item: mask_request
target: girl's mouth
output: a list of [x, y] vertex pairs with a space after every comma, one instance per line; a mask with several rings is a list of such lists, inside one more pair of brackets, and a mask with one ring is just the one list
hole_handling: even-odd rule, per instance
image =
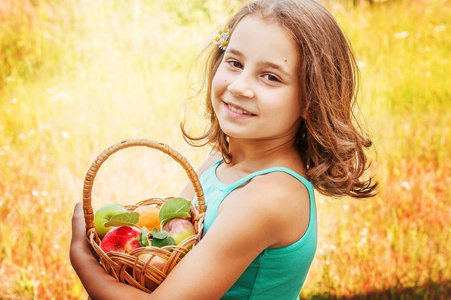
[[255, 115], [242, 109], [231, 105], [230, 104], [226, 104], [226, 105], [230, 111], [231, 111], [238, 114], [243, 115], [248, 115], [250, 116]]

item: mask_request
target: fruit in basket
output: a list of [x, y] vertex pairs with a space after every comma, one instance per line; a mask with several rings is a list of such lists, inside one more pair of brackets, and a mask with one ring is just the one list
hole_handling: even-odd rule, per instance
[[120, 204], [114, 203], [109, 203], [100, 207], [96, 212], [94, 218], [94, 226], [97, 232], [98, 236], [102, 239], [106, 234], [108, 232], [114, 227], [112, 226], [105, 226], [105, 223], [110, 222], [111, 218], [117, 215], [122, 213], [127, 212], [126, 208]]
[[137, 223], [137, 225], [142, 227], [146, 226], [149, 231], [151, 231], [155, 228], [160, 231], [160, 226], [159, 215], [160, 209], [155, 206], [151, 205], [142, 205], [137, 207], [134, 211], [135, 212], [139, 213], [139, 219]]
[[181, 218], [175, 218], [170, 220], [163, 226], [163, 230], [167, 231], [169, 234], [169, 236], [173, 238], [175, 242], [175, 245], [177, 245], [181, 242], [188, 237], [196, 234], [196, 232], [193, 224], [189, 221], [185, 219]]
[[[139, 259], [146, 263], [151, 259], [149, 263], [149, 264], [157, 269], [162, 272], [165, 266], [166, 262], [166, 260], [158, 256], [147, 253], [146, 253], [139, 255]], [[153, 291], [158, 287], [158, 284], [152, 280], [146, 277], [145, 282], [145, 287], [150, 290]]]
[[142, 261], [146, 263], [151, 259], [150, 264], [151, 265], [161, 271], [163, 271], [163, 269], [166, 263], [166, 260], [158, 256], [149, 253], [145, 253], [140, 255], [139, 256], [139, 257]]
[[102, 250], [106, 253], [113, 251], [125, 253], [129, 253], [133, 249], [141, 247], [138, 239], [141, 232], [137, 227], [129, 226], [119, 226], [112, 229], [105, 235], [101, 242], [101, 246]]

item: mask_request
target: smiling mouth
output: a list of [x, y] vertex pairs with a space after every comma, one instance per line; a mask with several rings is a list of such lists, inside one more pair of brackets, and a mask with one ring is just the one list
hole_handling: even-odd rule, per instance
[[229, 104], [226, 104], [229, 110], [235, 113], [243, 115], [248, 115], [250, 116], [255, 115], [246, 111], [236, 107]]

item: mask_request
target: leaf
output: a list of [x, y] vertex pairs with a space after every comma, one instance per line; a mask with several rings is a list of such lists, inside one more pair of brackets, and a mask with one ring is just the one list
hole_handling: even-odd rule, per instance
[[190, 209], [191, 201], [183, 198], [172, 198], [164, 203], [161, 208], [159, 214], [159, 219], [162, 226], [164, 226], [165, 223], [174, 218], [190, 218]]
[[151, 245], [157, 247], [161, 247], [169, 245], [175, 245], [175, 240], [171, 237], [170, 237], [168, 232], [163, 230], [162, 231], [158, 231], [158, 230], [154, 228], [152, 231], [153, 238], [152, 239]]
[[136, 225], [139, 219], [139, 213], [135, 212], [127, 212], [119, 214], [118, 214], [112, 217], [109, 221], [105, 223], [105, 227], [116, 226], [131, 226]]
[[167, 238], [163, 239], [159, 239], [153, 238], [152, 241], [151, 245], [157, 247], [161, 247], [171, 245], [175, 245], [175, 240], [171, 237], [168, 236]]
[[158, 231], [155, 227], [152, 231], [152, 234], [153, 238], [160, 239], [164, 239], [168, 237], [169, 235], [169, 233], [168, 232], [163, 230], [162, 231]]
[[150, 245], [149, 240], [149, 231], [145, 225], [142, 229], [138, 239], [139, 243], [142, 247], [146, 247]]

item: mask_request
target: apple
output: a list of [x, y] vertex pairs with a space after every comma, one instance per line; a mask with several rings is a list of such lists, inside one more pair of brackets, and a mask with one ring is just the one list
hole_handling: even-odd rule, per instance
[[113, 228], [112, 226], [108, 227], [105, 226], [105, 222], [106, 223], [114, 216], [118, 214], [127, 212], [126, 208], [123, 206], [119, 204], [114, 203], [110, 203], [102, 206], [96, 211], [94, 218], [94, 226], [100, 239], [102, 239], [106, 234], [108, 232]]
[[[152, 260], [148, 263], [157, 269], [162, 272], [166, 264], [166, 260], [158, 256], [147, 253], [146, 253], [139, 255], [139, 259], [146, 263], [151, 259]], [[154, 281], [148, 278], [145, 278], [145, 287], [150, 290], [153, 291], [158, 287], [158, 284]]]
[[118, 226], [120, 227], [115, 227], [108, 232], [101, 241], [101, 246], [102, 250], [106, 253], [113, 251], [125, 253], [130, 253], [131, 250], [141, 247], [139, 240], [139, 236], [141, 232], [138, 228], [131, 226]]
[[139, 257], [142, 261], [146, 263], [151, 259], [150, 264], [151, 265], [158, 269], [158, 270], [163, 271], [163, 269], [166, 263], [166, 260], [158, 256], [149, 253], [146, 253], [139, 255]]
[[176, 245], [177, 245], [181, 242], [188, 237], [196, 234], [196, 232], [193, 224], [189, 221], [185, 219], [181, 218], [174, 218], [169, 221], [163, 226], [163, 230], [168, 231], [170, 238], [171, 236], [174, 240]]

